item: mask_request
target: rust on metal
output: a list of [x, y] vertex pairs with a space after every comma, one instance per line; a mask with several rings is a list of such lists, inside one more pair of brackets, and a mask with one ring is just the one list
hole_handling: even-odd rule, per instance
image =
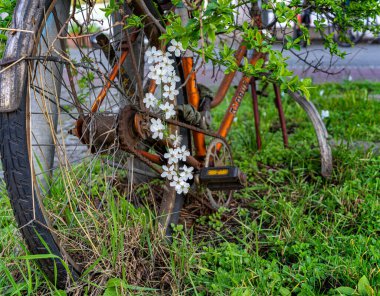
[[[251, 78], [251, 77], [244, 76], [241, 80], [237, 88], [230, 104], [221, 124], [218, 131], [218, 134], [223, 137], [226, 137], [232, 124], [234, 118], [240, 106], [242, 100], [248, 88]], [[259, 59], [263, 58], [265, 56], [261, 53], [255, 53], [255, 54], [250, 61], [251, 65], [255, 65]]]
[[151, 79], [149, 82], [148, 92], [154, 94], [156, 90], [157, 86], [156, 82], [154, 82], [156, 81]]
[[258, 150], [261, 150], [262, 146], [260, 131], [260, 120], [258, 106], [258, 99], [256, 86], [256, 82], [255, 78], [252, 78], [250, 82], [252, 95], [253, 108], [254, 116], [255, 129], [256, 139], [257, 146]]
[[91, 108], [91, 113], [93, 113], [97, 112], [104, 99], [105, 98], [107, 93], [111, 86], [111, 84], [115, 79], [119, 72], [120, 67], [124, 62], [128, 54], [128, 50], [126, 50], [122, 52], [120, 59], [114, 66], [112, 70], [108, 80], [106, 84], [101, 91], [97, 97], [94, 103]]
[[135, 116], [137, 112], [131, 106], [127, 106], [122, 109], [119, 113], [117, 128], [117, 133], [119, 140], [120, 149], [131, 152], [131, 148], [134, 148], [138, 143], [140, 139], [139, 135], [136, 132], [134, 128]]
[[146, 151], [142, 150], [135, 150], [135, 153], [137, 153], [146, 158], [152, 162], [156, 164], [162, 165], [166, 163], [165, 162], [159, 155], [150, 153]]
[[[234, 77], [235, 77], [236, 71], [234, 71], [224, 76], [224, 77], [214, 98], [212, 102], [211, 103], [211, 108], [213, 108], [219, 105], [223, 100], [231, 84]], [[246, 46], [242, 45], [241, 44], [235, 54], [235, 58], [238, 65], [239, 65], [242, 59], [246, 54], [247, 50]]]
[[[98, 111], [100, 106], [105, 98], [109, 89], [110, 89], [112, 83], [120, 72], [123, 73], [124, 71], [122, 66], [126, 59], [130, 51], [128, 46], [123, 46], [123, 40], [121, 43], [122, 52], [121, 55], [119, 59], [114, 65], [110, 74], [108, 80], [97, 97], [91, 108], [91, 113], [94, 113]], [[133, 42], [135, 41], [138, 35], [138, 30], [136, 30], [130, 36], [131, 40], [129, 41]], [[128, 87], [123, 85], [128, 83], [122, 80], [123, 86], [124, 88]]]
[[273, 87], [274, 87], [275, 95], [275, 103], [278, 111], [279, 117], [282, 133], [284, 146], [287, 147], [288, 147], [288, 138], [286, 125], [284, 112], [283, 109], [281, 99], [280, 89], [278, 85], [274, 84]]
[[[188, 79], [186, 85], [186, 89], [189, 103], [193, 106], [198, 110], [199, 105], [200, 101], [200, 96], [197, 88], [196, 81], [195, 72], [193, 72], [193, 61], [192, 57], [182, 57], [182, 63], [185, 80]], [[206, 154], [205, 142], [205, 138], [203, 134], [193, 131], [193, 135], [196, 152], [197, 157], [203, 158]]]
[[91, 153], [104, 152], [111, 147], [115, 147], [115, 143], [117, 138], [115, 127], [116, 123], [116, 115], [92, 114], [94, 115], [89, 115], [84, 118], [81, 128], [81, 141], [89, 146]]

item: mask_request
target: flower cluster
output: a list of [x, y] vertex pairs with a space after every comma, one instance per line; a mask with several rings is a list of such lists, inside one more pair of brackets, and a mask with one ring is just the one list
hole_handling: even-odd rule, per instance
[[[155, 80], [156, 84], [161, 87], [162, 99], [156, 97], [151, 93], [147, 93], [143, 100], [146, 108], [152, 112], [161, 112], [165, 119], [173, 118], [176, 114], [175, 110], [174, 101], [179, 92], [176, 85], [180, 80], [176, 73], [174, 66], [175, 60], [171, 58], [173, 54], [179, 58], [184, 50], [182, 44], [172, 39], [171, 45], [167, 48], [168, 52], [164, 52], [154, 47], [150, 48], [146, 53], [147, 63], [150, 64], [148, 76], [150, 79]], [[164, 154], [164, 158], [167, 159], [167, 165], [162, 166], [163, 172], [160, 176], [170, 181], [170, 186], [175, 189], [178, 194], [189, 192], [190, 184], [187, 182], [193, 178], [193, 167], [187, 167], [186, 165], [180, 166], [180, 161], [185, 162], [190, 153], [185, 146], [181, 146], [181, 137], [177, 132], [174, 134], [169, 134], [167, 138], [171, 140], [172, 146], [168, 148], [168, 152]], [[164, 138], [168, 133], [167, 128], [160, 118], [151, 118], [150, 130], [152, 134], [152, 138], [159, 140]]]
[[186, 161], [187, 157], [190, 156], [190, 153], [184, 145], [180, 147], [181, 141], [181, 137], [177, 133], [169, 136], [173, 144], [173, 148], [168, 148], [168, 152], [164, 154], [164, 158], [167, 159], [168, 166], [164, 165], [162, 170], [164, 170], [160, 177], [167, 178], [170, 182], [170, 186], [174, 188], [178, 194], [185, 193], [189, 192], [190, 184], [187, 182], [193, 178], [192, 170], [193, 172], [193, 167], [188, 167], [185, 165], [179, 168], [179, 161]]

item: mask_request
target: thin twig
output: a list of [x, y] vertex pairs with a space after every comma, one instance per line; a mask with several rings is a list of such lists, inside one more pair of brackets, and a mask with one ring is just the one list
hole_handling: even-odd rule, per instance
[[301, 54], [297, 54], [294, 50], [290, 49], [288, 50], [301, 61], [310, 67], [314, 69], [314, 72], [319, 72], [324, 73], [330, 75], [335, 75], [340, 73], [344, 70], [342, 69], [337, 72], [333, 72], [329, 71], [330, 67], [326, 68], [328, 69], [324, 69], [320, 66], [322, 65], [323, 56], [316, 62], [314, 63], [309, 61], [307, 58], [309, 54], [307, 51], [306, 56], [307, 57], [302, 57]]
[[140, 6], [144, 11], [144, 12], [154, 23], [161, 32], [162, 33], [166, 33], [166, 29], [161, 25], [160, 21], [156, 19], [147, 7], [144, 1], [142, 0], [137, 0], [137, 1]]
[[34, 34], [35, 32], [33, 31], [21, 29], [11, 28], [0, 28], [0, 30], [4, 31], [19, 32], [30, 33]]
[[23, 60], [27, 58], [25, 57], [21, 57], [21, 58], [17, 60], [3, 69], [1, 69], [0, 74], [4, 72], [10, 68], [17, 64]]

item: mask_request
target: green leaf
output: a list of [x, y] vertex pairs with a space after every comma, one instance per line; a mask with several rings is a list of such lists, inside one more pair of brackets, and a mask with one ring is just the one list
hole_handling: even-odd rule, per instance
[[358, 285], [358, 290], [360, 295], [365, 296], [372, 296], [374, 295], [374, 291], [370, 285], [368, 280], [366, 276], [365, 275], [359, 280]]
[[262, 35], [260, 31], [257, 31], [256, 34], [256, 41], [257, 41], [260, 46], [262, 42]]
[[289, 296], [291, 295], [291, 291], [288, 289], [284, 287], [280, 287], [279, 292], [281, 296]]
[[108, 280], [107, 285], [106, 283], [107, 288], [116, 287], [120, 287], [127, 288], [127, 284], [124, 280], [117, 278], [112, 278]]
[[264, 58], [263, 60], [262, 58], [258, 60], [255, 65], [255, 69], [261, 69], [264, 63]]
[[355, 289], [354, 289], [350, 287], [341, 286], [341, 287], [336, 288], [334, 291], [339, 293], [341, 295], [354, 295], [355, 293]]
[[111, 288], [107, 288], [104, 292], [103, 296], [119, 296], [119, 295], [115, 287], [109, 287]]
[[108, 296], [119, 295], [121, 294], [117, 294], [120, 289], [124, 290], [124, 291], [128, 290], [145, 291], [156, 291], [156, 289], [152, 288], [142, 287], [130, 285], [124, 280], [119, 278], [113, 278], [109, 279], [106, 285], [107, 288], [104, 294], [104, 296]]

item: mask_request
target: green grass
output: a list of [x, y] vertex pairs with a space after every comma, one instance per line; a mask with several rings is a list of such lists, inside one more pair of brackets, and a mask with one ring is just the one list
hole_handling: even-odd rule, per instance
[[[237, 194], [231, 209], [225, 209], [198, 218], [194, 228], [184, 230], [177, 226], [177, 237], [171, 246], [158, 235], [153, 222], [154, 213], [144, 208], [135, 208], [121, 196], [110, 197], [104, 209], [93, 214], [103, 224], [94, 232], [100, 256], [92, 258], [93, 264], [89, 264], [83, 280], [69, 290], [75, 294], [102, 295], [380, 295], [380, 157], [372, 152], [353, 149], [344, 144], [333, 147], [334, 171], [331, 180], [324, 180], [320, 175], [319, 151], [312, 127], [301, 108], [285, 96], [284, 105], [289, 131], [290, 149], [283, 149], [272, 93], [266, 98], [260, 98], [261, 129], [263, 141], [262, 152], [256, 149], [250, 98], [245, 99], [228, 140], [233, 145], [235, 161], [248, 176], [250, 186]], [[380, 84], [367, 82], [347, 82], [340, 85], [330, 84], [320, 85], [311, 91], [311, 98], [319, 110], [329, 110], [331, 116], [325, 120], [331, 138], [336, 144], [341, 140], [379, 144], [380, 134]], [[57, 291], [43, 277], [36, 267], [34, 260], [27, 252], [17, 232], [6, 195], [3, 191], [0, 201], [0, 295], [65, 295], [64, 291]], [[98, 177], [96, 185], [88, 196], [94, 197], [103, 190], [102, 178]], [[214, 112], [214, 122], [220, 121], [227, 101]], [[146, 196], [150, 189], [145, 186], [136, 191], [136, 196]], [[58, 206], [61, 187], [57, 187], [52, 206]], [[93, 172], [98, 176], [104, 173], [100, 169]], [[75, 192], [89, 190], [76, 187]], [[87, 220], [84, 210], [81, 220]]]
[[[0, 5], [0, 14], [7, 14], [7, 16], [3, 18], [0, 17], [0, 28], [7, 28], [9, 25], [11, 21], [13, 11], [16, 4], [16, 0], [1, 0]], [[6, 41], [7, 40], [6, 31], [0, 29], [0, 56], [1, 58], [5, 47]]]

